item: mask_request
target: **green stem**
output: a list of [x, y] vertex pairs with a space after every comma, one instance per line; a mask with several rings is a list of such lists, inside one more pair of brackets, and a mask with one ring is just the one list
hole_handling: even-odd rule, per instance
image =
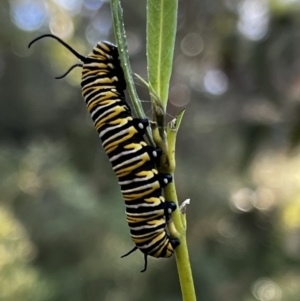
[[187, 245], [186, 236], [186, 221], [182, 219], [182, 213], [180, 212], [178, 200], [175, 186], [175, 182], [174, 173], [176, 165], [175, 156], [175, 147], [177, 134], [184, 112], [183, 110], [174, 121], [169, 124], [167, 129], [168, 151], [167, 155], [169, 164], [169, 171], [173, 178], [173, 182], [166, 186], [166, 188], [164, 189], [166, 200], [175, 202], [177, 206], [177, 210], [175, 210], [172, 216], [176, 231], [174, 232], [173, 227], [169, 227], [169, 231], [172, 237], [176, 237], [180, 239], [180, 244], [175, 250], [177, 267], [179, 276], [180, 283], [183, 299], [185, 301], [195, 301], [196, 299], [195, 291], [194, 286]]
[[[128, 48], [126, 40], [126, 34], [123, 19], [123, 12], [119, 0], [110, 0], [112, 13], [113, 23], [115, 36], [119, 52], [119, 55], [125, 78], [132, 105], [137, 117], [143, 119], [147, 118], [145, 114], [140, 100], [138, 96], [136, 91], [135, 86], [133, 79], [133, 74], [130, 63], [128, 53]], [[150, 128], [148, 127], [146, 132], [146, 136], [149, 143], [153, 146], [155, 145], [152, 137]]]
[[[186, 230], [181, 220], [181, 214], [179, 208], [173, 212], [172, 216], [175, 227], [178, 232], [176, 233], [171, 233], [174, 231], [170, 231], [171, 236], [175, 236], [179, 238], [180, 244], [175, 250], [177, 268], [178, 272], [182, 295], [184, 301], [195, 301], [196, 299], [195, 291], [194, 286], [191, 268], [190, 264], [188, 251], [186, 237]], [[171, 200], [176, 203], [178, 207], [178, 202], [175, 188], [174, 177], [173, 182], [165, 188], [165, 196], [167, 200]]]
[[190, 264], [188, 251], [186, 239], [186, 235], [185, 234], [180, 236], [180, 245], [176, 250], [175, 255], [176, 253], [176, 258], [177, 266], [179, 277], [181, 288], [183, 299], [185, 301], [195, 301], [196, 297], [193, 280], [191, 268]]

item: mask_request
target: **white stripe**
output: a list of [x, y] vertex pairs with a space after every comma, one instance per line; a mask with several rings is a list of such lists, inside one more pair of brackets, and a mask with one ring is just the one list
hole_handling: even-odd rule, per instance
[[91, 113], [91, 117], [93, 118], [96, 113], [103, 108], [101, 107], [103, 106], [99, 106], [95, 108]]
[[[107, 113], [110, 113], [114, 111], [115, 109], [115, 107], [110, 108], [112, 109], [107, 110], [99, 116], [97, 118], [94, 122], [95, 126], [97, 124], [99, 120], [103, 118], [105, 115], [110, 115]], [[92, 113], [94, 113], [100, 109], [102, 108], [100, 107], [98, 108], [97, 109], [97, 110]], [[92, 116], [93, 118], [93, 114], [91, 114]]]
[[[104, 96], [106, 96], [106, 93], [109, 91], [101, 92], [97, 91], [99, 92], [91, 98], [87, 103], [86, 101], [87, 106], [89, 106], [91, 102], [93, 102], [96, 98], [100, 98], [99, 99]], [[118, 102], [122, 100], [118, 98], [117, 98], [118, 99], [114, 99], [113, 98], [113, 101]], [[100, 100], [103, 101], [112, 100], [112, 99], [109, 98], [105, 98], [107, 99]], [[88, 96], [84, 97], [87, 98], [87, 97]], [[107, 104], [110, 105], [112, 104]], [[113, 90], [112, 88], [111, 90]], [[116, 96], [118, 96], [117, 94]]]
[[141, 159], [142, 155], [144, 155], [146, 153], [143, 153], [143, 154], [139, 156], [134, 157], [119, 164], [115, 166], [113, 166], [113, 170], [115, 170], [124, 166], [125, 165], [127, 165], [133, 163], [133, 162], [141, 160]]
[[[143, 204], [129, 205], [126, 204], [126, 207], [133, 209], [137, 209], [143, 207], [155, 207], [160, 205], [161, 204], [151, 203], [141, 203]], [[127, 214], [130, 215], [131, 215], [131, 213]], [[162, 210], [164, 209], [159, 209]]]
[[108, 138], [102, 143], [103, 147], [107, 146], [105, 145], [107, 144], [112, 141], [112, 142], [118, 138], [119, 137], [125, 135], [129, 133], [129, 129], [133, 128], [135, 128], [131, 126], [130, 128], [125, 128], [127, 129], [122, 130]]
[[[97, 94], [90, 100], [88, 100], [90, 101], [86, 103], [88, 108], [91, 104], [91, 102], [92, 102], [98, 99], [98, 98], [101, 99], [100, 98], [99, 94]], [[101, 102], [96, 105], [104, 108], [110, 105], [113, 105], [110, 103], [111, 104], [107, 104], [105, 105], [101, 104], [102, 101], [105, 101], [103, 100], [101, 100]], [[94, 109], [95, 108], [91, 109], [94, 110]]]
[[[83, 77], [81, 81], [83, 82], [92, 78], [97, 78], [97, 74], [93, 74], [86, 77]], [[97, 73], [97, 72], [98, 71], [94, 72]], [[87, 85], [86, 83], [85, 85]]]
[[[165, 222], [157, 225], [148, 225], [148, 224], [143, 226], [133, 227], [128, 227], [131, 229], [136, 231], [145, 229], [149, 229], [158, 228], [156, 227], [160, 226], [165, 223]], [[144, 235], [146, 234], [142, 234], [140, 235]], [[162, 230], [164, 229], [159, 229]], [[151, 233], [146, 233], [149, 234]]]
[[[101, 85], [106, 85], [113, 84], [114, 81], [112, 79], [114, 78], [104, 77], [102, 78], [100, 78], [84, 85], [85, 88], [88, 88], [94, 85], [100, 84]], [[108, 80], [108, 82], [105, 81]]]
[[151, 177], [136, 178], [132, 180], [122, 181], [117, 182], [120, 184], [118, 185], [126, 185], [138, 182], [147, 181], [153, 178], [153, 176], [149, 176]]
[[[146, 249], [151, 247], [158, 242], [153, 240], [156, 238], [153, 238], [149, 244], [144, 245], [138, 248], [141, 249]], [[164, 237], [162, 237], [159, 241], [161, 240], [160, 244], [156, 246], [155, 252], [159, 250], [162, 245], [164, 244], [167, 239], [165, 235]]]
[[[115, 88], [115, 85], [111, 84], [110, 85], [108, 84], [106, 84], [102, 86], [105, 86], [105, 88], [101, 88], [96, 91], [99, 93], [100, 93], [101, 89], [104, 90], [102, 89], [107, 89], [107, 88], [112, 90], [113, 89]], [[94, 86], [88, 94], [84, 94], [85, 99], [89, 97], [89, 95], [95, 92], [96, 88], [99, 88], [99, 86], [96, 86], [95, 88]], [[85, 85], [83, 88], [82, 86], [82, 92], [86, 87]], [[103, 92], [101, 93], [105, 93], [107, 92]]]
[[[102, 91], [98, 91], [98, 93], [85, 104], [89, 105], [91, 101], [93, 101], [95, 97], [99, 98], [103, 96], [105, 96], [105, 95], [107, 91], [101, 92]], [[95, 92], [96, 91], [92, 91], [91, 93]], [[88, 95], [84, 96], [87, 97], [87, 96]]]
[[132, 217], [133, 219], [139, 217], [143, 216], [147, 216], [155, 214], [158, 215], [163, 216], [165, 215], [161, 214], [163, 215], [159, 214], [162, 210], [163, 212], [163, 209], [159, 209], [155, 210], [149, 212], [139, 213], [135, 213], [127, 212], [126, 210], [126, 213], [128, 217]]
[[150, 235], [152, 234], [165, 232], [165, 230], [161, 228], [158, 229], [154, 230], [156, 231], [152, 231], [152, 233], [143, 234], [139, 234], [135, 235], [134, 234], [130, 234], [132, 238], [140, 239], [141, 238], [146, 238], [144, 237], [150, 234]]
[[123, 123], [116, 125], [115, 126], [111, 126], [104, 130], [100, 132], [99, 137], [102, 138], [103, 136], [104, 135], [110, 131], [114, 130], [121, 127], [125, 125], [126, 124], [121, 124]]
[[[105, 68], [107, 66], [109, 65], [107, 63], [106, 65], [103, 61], [99, 61], [97, 62], [90, 62], [85, 64], [86, 67], [87, 65], [86, 69], [89, 70], [89, 67], [93, 67], [103, 68], [105, 70], [107, 69]], [[99, 67], [100, 63], [101, 65], [102, 63], [105, 67], [103, 67]]]
[[136, 192], [147, 189], [152, 188], [156, 189], [155, 188], [154, 186], [157, 182], [159, 186], [160, 186], [158, 181], [155, 181], [155, 182], [141, 186], [131, 189], [126, 190], [122, 190], [120, 191], [124, 194], [133, 193], [131, 192]]
[[[106, 94], [108, 91], [101, 92], [101, 89], [100, 91], [98, 90], [96, 94], [90, 99], [88, 100], [90, 101], [86, 102], [87, 106], [89, 106], [95, 99], [100, 98], [104, 96], [106, 96]], [[91, 94], [95, 92], [95, 90], [92, 90], [90, 93], [85, 95], [84, 97], [85, 101], [89, 96]], [[119, 101], [122, 99], [116, 98], [118, 99], [114, 99], [114, 101]], [[110, 100], [110, 98], [106, 98], [108, 99], [103, 99], [103, 101], [108, 100]], [[112, 89], [115, 86], [112, 86], [111, 91]], [[116, 96], [118, 96], [117, 94]], [[102, 99], [101, 100], [102, 102]]]
[[113, 161], [118, 159], [123, 156], [134, 153], [140, 150], [143, 147], [141, 147], [137, 149], [133, 149], [129, 151], [125, 151], [120, 153], [119, 154], [114, 156], [109, 159], [110, 162], [114, 162]]

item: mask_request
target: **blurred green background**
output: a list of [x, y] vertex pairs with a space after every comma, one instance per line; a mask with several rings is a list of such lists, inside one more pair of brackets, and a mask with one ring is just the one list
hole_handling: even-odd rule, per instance
[[[168, 112], [170, 119], [186, 106], [186, 113], [178, 136], [176, 181], [180, 201], [191, 198], [191, 204], [188, 209], [188, 243], [198, 301], [299, 301], [300, 287], [300, 159], [299, 150], [300, 128], [300, 0], [181, 0], [179, 4], [178, 29]], [[59, 36], [84, 55], [89, 53], [98, 40], [114, 41], [109, 3], [101, 0], [0, 0], [0, 7], [0, 255], [0, 301], [85, 301], [182, 300], [174, 259], [149, 259], [149, 270], [142, 275], [143, 255], [139, 251], [124, 259], [119, 258], [133, 247], [124, 215], [124, 206], [117, 182], [84, 105], [80, 88], [80, 70], [74, 71], [64, 80], [54, 80], [78, 60], [54, 40], [44, 40], [27, 49], [28, 42], [42, 34], [51, 32]], [[133, 71], [146, 79], [145, 31], [146, 1], [127, 1], [122, 2]], [[149, 115], [148, 90], [136, 80], [139, 94]]]

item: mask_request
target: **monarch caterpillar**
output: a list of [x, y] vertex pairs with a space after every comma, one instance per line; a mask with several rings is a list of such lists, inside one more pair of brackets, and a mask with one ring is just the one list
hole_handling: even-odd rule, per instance
[[125, 100], [124, 92], [126, 85], [122, 68], [120, 64], [118, 50], [116, 46], [108, 42], [99, 42], [87, 57], [81, 55], [59, 38], [51, 34], [45, 34], [31, 41], [28, 47], [42, 38], [49, 37], [55, 39], [77, 57], [83, 63], [73, 65], [67, 72], [58, 78], [63, 78], [76, 67], [82, 67], [82, 77], [81, 81], [82, 93], [88, 110], [94, 122], [94, 126], [98, 133], [105, 151], [117, 177], [126, 206], [126, 214], [132, 240], [135, 244], [134, 248], [123, 256], [127, 256], [138, 249], [144, 253], [144, 268], [141, 272], [147, 271], [147, 256], [160, 257], [171, 257], [174, 250], [180, 243], [178, 239], [170, 238], [166, 230], [166, 221], [177, 207], [174, 202], [166, 202], [162, 194], [162, 188], [172, 181], [171, 175], [159, 173], [156, 168], [156, 162], [162, 151], [147, 144], [143, 136], [149, 124], [148, 119], [132, 118], [131, 110]]

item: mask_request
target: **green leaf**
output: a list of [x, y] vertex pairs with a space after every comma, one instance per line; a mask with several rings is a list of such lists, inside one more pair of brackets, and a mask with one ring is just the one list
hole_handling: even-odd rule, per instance
[[166, 108], [168, 98], [169, 84], [172, 68], [173, 56], [176, 32], [177, 24], [177, 16], [178, 0], [148, 0], [147, 7], [147, 49], [148, 71], [148, 76], [150, 84], [156, 92], [163, 104], [163, 107]]

